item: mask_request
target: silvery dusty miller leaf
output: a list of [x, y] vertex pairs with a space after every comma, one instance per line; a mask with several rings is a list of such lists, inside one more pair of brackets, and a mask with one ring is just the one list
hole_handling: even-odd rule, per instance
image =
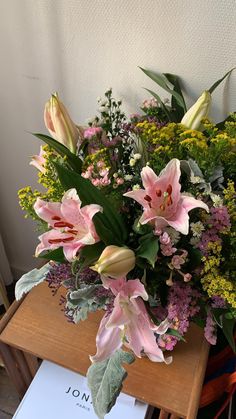
[[135, 359], [134, 355], [119, 349], [108, 359], [104, 361], [95, 363], [91, 365], [87, 372], [88, 384], [91, 391], [94, 410], [99, 419], [103, 419], [105, 415], [109, 412], [114, 405], [119, 394], [122, 388], [122, 384], [127, 375], [127, 373], [121, 363], [126, 363], [131, 364]]
[[96, 291], [101, 288], [104, 289], [102, 285], [98, 284], [96, 285], [92, 285], [86, 286], [77, 290], [71, 291], [67, 294], [67, 300], [66, 304], [67, 314], [72, 317], [74, 322], [77, 323], [82, 320], [85, 320], [90, 312], [94, 312], [98, 310], [104, 309], [106, 305], [109, 301], [109, 297], [104, 296], [104, 297], [96, 297]]
[[15, 294], [16, 300], [20, 300], [24, 294], [28, 292], [35, 286], [39, 284], [44, 281], [48, 272], [50, 268], [50, 264], [48, 263], [39, 269], [34, 269], [31, 271], [25, 274], [17, 281], [15, 289]]

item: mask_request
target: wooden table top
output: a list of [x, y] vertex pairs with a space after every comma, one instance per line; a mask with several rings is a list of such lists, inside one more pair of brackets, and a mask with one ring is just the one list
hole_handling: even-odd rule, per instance
[[[85, 375], [90, 364], [89, 355], [95, 354], [95, 339], [102, 313], [98, 312], [90, 315], [88, 320], [81, 322], [77, 325], [68, 322], [59, 305], [59, 301], [61, 294], [60, 289], [57, 295], [53, 297], [47, 285], [43, 283], [32, 290], [23, 301], [0, 335], [0, 341], [32, 354], [42, 359], [48, 360], [79, 373]], [[173, 362], [169, 365], [154, 363], [146, 358], [137, 359], [132, 365], [127, 366], [128, 376], [124, 383], [123, 391], [132, 396], [153, 406], [159, 407], [185, 418], [194, 419], [197, 411], [208, 354], [209, 347], [204, 338], [202, 330], [197, 326], [192, 324], [186, 336], [187, 343], [180, 342], [173, 352]]]

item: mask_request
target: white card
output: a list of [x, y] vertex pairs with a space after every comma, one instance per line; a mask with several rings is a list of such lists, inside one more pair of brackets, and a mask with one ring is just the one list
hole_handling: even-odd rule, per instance
[[[92, 406], [91, 394], [87, 386], [87, 382], [86, 378], [77, 373], [73, 372], [69, 370], [47, 361], [43, 361], [28, 390], [25, 395], [14, 416], [13, 419], [63, 419], [71, 417], [75, 419], [97, 419]], [[128, 418], [131, 419], [144, 419], [147, 411], [147, 405], [136, 401], [134, 398], [123, 393], [121, 393], [117, 400], [116, 404], [105, 418], [112, 419]]]

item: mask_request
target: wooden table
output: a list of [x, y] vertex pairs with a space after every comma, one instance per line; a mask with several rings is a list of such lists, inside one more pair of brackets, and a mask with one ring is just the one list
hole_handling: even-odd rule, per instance
[[[22, 397], [37, 370], [38, 364], [37, 358], [48, 360], [79, 373], [85, 375], [90, 364], [89, 355], [95, 354], [95, 338], [102, 313], [98, 312], [90, 315], [88, 320], [75, 325], [67, 321], [59, 305], [61, 291], [54, 298], [45, 283], [33, 289], [20, 304], [15, 302], [0, 323], [0, 350], [9, 374], [16, 386], [21, 397]], [[182, 418], [192, 419], [196, 417], [207, 360], [209, 347], [204, 338], [202, 329], [192, 324], [186, 337], [188, 343], [180, 342], [173, 353], [173, 364], [167, 365], [160, 363], [154, 363], [146, 358], [138, 359], [131, 365], [127, 367], [128, 376], [124, 383], [124, 392], [148, 404], [162, 409], [167, 412], [173, 413]]]

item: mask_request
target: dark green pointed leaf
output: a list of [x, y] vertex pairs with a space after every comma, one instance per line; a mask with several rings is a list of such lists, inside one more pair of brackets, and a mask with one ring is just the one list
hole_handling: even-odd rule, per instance
[[176, 337], [180, 340], [186, 342], [186, 341], [183, 337], [177, 330], [171, 328], [167, 330], [166, 333], [167, 335], [171, 335]]
[[113, 407], [122, 388], [122, 384], [127, 375], [127, 373], [121, 364], [126, 363], [131, 364], [135, 359], [134, 355], [128, 352], [125, 352], [120, 349], [115, 352], [110, 358], [104, 361], [93, 363], [88, 370], [87, 374], [88, 384], [91, 391], [94, 410], [99, 419], [104, 419], [104, 417]]
[[94, 262], [98, 260], [101, 254], [105, 247], [103, 243], [101, 242], [99, 242], [92, 245], [86, 246], [80, 250], [80, 260], [84, 262], [82, 262], [82, 267], [89, 266], [93, 264]]
[[[186, 106], [182, 96], [179, 92], [174, 89], [170, 88], [168, 84], [169, 82], [168, 78], [164, 75], [166, 74], [159, 74], [150, 70], [142, 69], [144, 68], [139, 67], [145, 74], [161, 87], [170, 94], [175, 97], [176, 100], [178, 104], [181, 108], [186, 109]], [[172, 81], [171, 84], [173, 85]]]
[[43, 141], [51, 147], [59, 154], [63, 157], [65, 156], [67, 157], [67, 161], [71, 168], [76, 171], [76, 172], [81, 173], [82, 166], [82, 162], [81, 159], [74, 154], [66, 147], [65, 146], [54, 139], [46, 135], [37, 133], [33, 133], [33, 135]]
[[234, 336], [234, 328], [236, 323], [236, 319], [234, 318], [229, 319], [224, 316], [222, 316], [222, 329], [225, 336], [228, 341], [229, 344], [234, 352], [236, 352]]
[[106, 245], [111, 244], [115, 244], [120, 245], [124, 244], [127, 237], [127, 233], [125, 225], [122, 218], [116, 209], [112, 205], [108, 199], [103, 193], [103, 192], [96, 188], [89, 180], [84, 178], [77, 173], [71, 171], [56, 162], [55, 166], [61, 183], [65, 190], [76, 188], [83, 205], [96, 204], [100, 205], [103, 209], [103, 213], [98, 213], [94, 216], [93, 220], [95, 224], [96, 230], [101, 239]]
[[37, 257], [42, 258], [48, 260], [57, 261], [55, 262], [65, 263], [66, 261], [65, 257], [64, 256], [63, 249], [61, 246], [60, 248], [50, 251], [46, 253], [41, 254]]
[[171, 104], [172, 108], [176, 109], [177, 117], [178, 115], [178, 119], [180, 122], [182, 118], [187, 111], [187, 107], [186, 106], [185, 101], [180, 85], [178, 76], [174, 75], [176, 74], [164, 73], [165, 76], [168, 80], [174, 87], [174, 91], [178, 93], [181, 97], [184, 105], [180, 106], [175, 96], [172, 93]]
[[137, 257], [139, 257], [147, 260], [153, 268], [154, 268], [157, 257], [157, 255], [159, 248], [159, 242], [157, 237], [153, 236], [153, 234], [148, 234], [146, 235], [141, 237], [139, 241], [140, 245], [136, 253]]
[[214, 93], [213, 92], [224, 79], [229, 75], [230, 75], [230, 74], [236, 67], [233, 68], [227, 72], [224, 76], [213, 84], [208, 90], [210, 93]]

